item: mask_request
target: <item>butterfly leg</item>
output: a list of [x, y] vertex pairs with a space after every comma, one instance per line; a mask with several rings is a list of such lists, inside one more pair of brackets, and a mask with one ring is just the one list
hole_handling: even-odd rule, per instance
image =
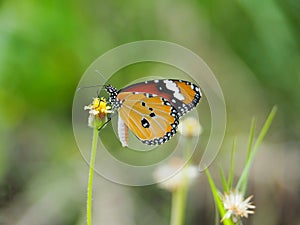
[[108, 119], [102, 126], [98, 128], [98, 132], [103, 128], [107, 125], [106, 124], [110, 122], [112, 117], [112, 115], [111, 113]]

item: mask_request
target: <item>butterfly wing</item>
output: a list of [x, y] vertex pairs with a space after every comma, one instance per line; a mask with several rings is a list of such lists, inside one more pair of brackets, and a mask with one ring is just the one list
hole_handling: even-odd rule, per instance
[[128, 146], [128, 127], [124, 122], [122, 118], [120, 117], [120, 113], [118, 116], [118, 136], [120, 141], [122, 145], [122, 147], [124, 147]]
[[160, 144], [164, 143], [168, 140], [176, 133], [176, 129], [179, 123], [178, 119], [178, 113], [176, 109], [164, 98], [160, 96], [155, 95], [146, 93], [128, 92], [119, 92], [116, 99], [122, 104], [119, 108], [119, 115], [125, 124], [143, 143], [151, 145]]
[[194, 108], [199, 102], [201, 97], [201, 93], [200, 88], [196, 85], [188, 81], [179, 80], [171, 79], [165, 79], [163, 80], [152, 80], [134, 84], [126, 87], [119, 92], [139, 92], [150, 93], [164, 98], [170, 102], [175, 108], [178, 112], [179, 118]]

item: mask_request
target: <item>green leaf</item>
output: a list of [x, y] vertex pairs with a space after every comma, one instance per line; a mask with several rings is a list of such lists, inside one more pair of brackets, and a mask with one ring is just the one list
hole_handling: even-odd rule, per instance
[[234, 170], [235, 156], [236, 142], [236, 138], [234, 138], [232, 146], [231, 158], [230, 167], [228, 179], [228, 186], [230, 190], [232, 187], [233, 180], [234, 176]]
[[[219, 193], [211, 176], [208, 169], [206, 169], [205, 172], [207, 176], [210, 186], [212, 193], [214, 198], [215, 204], [217, 207], [219, 211], [221, 218], [223, 218], [226, 212], [223, 206], [223, 204], [220, 198]], [[234, 225], [234, 223], [229, 219], [225, 219], [223, 222], [224, 225]]]
[[220, 166], [220, 170], [219, 168], [220, 172], [220, 174], [223, 188], [224, 192], [228, 192], [229, 190], [228, 183], [227, 182], [223, 168]]
[[253, 148], [250, 153], [249, 157], [244, 168], [241, 176], [237, 184], [236, 189], [241, 191], [244, 195], [246, 191], [246, 187], [245, 183], [247, 182], [248, 178], [249, 171], [255, 155], [258, 149], [272, 123], [276, 113], [278, 107], [274, 106], [271, 111], [255, 143]]
[[[251, 125], [249, 133], [249, 137], [247, 150], [246, 163], [249, 161], [250, 157], [253, 144], [254, 135], [255, 131], [256, 120], [254, 117], [251, 122]], [[241, 187], [242, 193], [244, 193], [245, 195], [248, 183], [248, 179], [245, 179], [243, 183], [242, 181]]]
[[251, 122], [250, 132], [249, 133], [249, 137], [247, 150], [247, 154], [246, 163], [249, 159], [250, 155], [253, 144], [254, 135], [255, 129], [256, 120], [254, 117]]

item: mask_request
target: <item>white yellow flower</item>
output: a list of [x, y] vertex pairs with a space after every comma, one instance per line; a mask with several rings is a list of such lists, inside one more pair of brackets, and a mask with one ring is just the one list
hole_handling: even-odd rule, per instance
[[89, 112], [88, 125], [91, 127], [97, 126], [97, 122], [103, 121], [108, 113], [112, 113], [111, 108], [112, 107], [108, 106], [105, 98], [100, 98], [96, 97], [98, 98], [94, 98], [92, 103], [89, 105], [84, 107], [84, 110], [89, 110]]
[[221, 199], [223, 203], [226, 212], [223, 218], [222, 217], [222, 221], [231, 217], [232, 217], [233, 222], [236, 223], [237, 222], [239, 218], [244, 217], [248, 218], [248, 214], [254, 214], [254, 210], [252, 210], [256, 207], [249, 201], [251, 200], [253, 196], [250, 196], [244, 200], [243, 196], [240, 192], [236, 191], [232, 191], [221, 196]]
[[[189, 184], [196, 178], [198, 174], [198, 170], [196, 166], [190, 165], [186, 166], [182, 166], [184, 165], [184, 161], [178, 158], [175, 158], [170, 161], [170, 163], [162, 166], [157, 169], [154, 174], [154, 178], [157, 182], [161, 182], [157, 185], [162, 188], [172, 192], [176, 190], [182, 185], [186, 182]], [[165, 179], [168, 179], [162, 182], [161, 181]]]
[[193, 117], [188, 117], [181, 121], [178, 127], [178, 131], [184, 136], [188, 137], [192, 137], [199, 136], [202, 132], [202, 127], [197, 119]]

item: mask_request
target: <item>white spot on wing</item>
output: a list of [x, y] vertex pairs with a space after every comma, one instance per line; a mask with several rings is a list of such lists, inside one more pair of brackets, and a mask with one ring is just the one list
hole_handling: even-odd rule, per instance
[[183, 95], [178, 91], [180, 91], [179, 89], [173, 81], [168, 80], [164, 80], [165, 85], [166, 83], [166, 88], [174, 92], [173, 95], [176, 98], [182, 101], [185, 99]]

